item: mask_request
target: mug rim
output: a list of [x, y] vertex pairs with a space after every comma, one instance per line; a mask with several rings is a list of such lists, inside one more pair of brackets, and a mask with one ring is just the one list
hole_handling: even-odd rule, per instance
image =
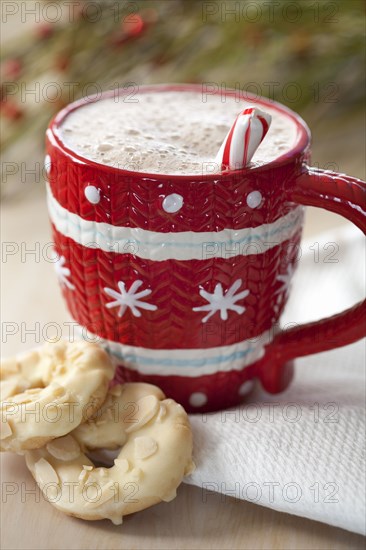
[[[311, 140], [311, 133], [309, 127], [299, 114], [279, 102], [261, 96], [257, 96], [246, 91], [240, 91], [239, 97], [256, 104], [260, 107], [275, 109], [288, 118], [295, 124], [297, 131], [294, 144], [290, 150], [271, 161], [260, 166], [245, 167], [237, 170], [228, 170], [224, 172], [204, 174], [165, 174], [136, 171], [103, 164], [85, 157], [77, 153], [72, 149], [64, 144], [57, 132], [67, 116], [72, 112], [88, 104], [115, 96], [117, 90], [109, 90], [102, 93], [81, 98], [69, 104], [57, 113], [51, 120], [47, 129], [46, 135], [50, 140], [51, 144], [55, 145], [71, 158], [78, 163], [84, 164], [92, 168], [120, 176], [132, 177], [131, 176], [155, 180], [168, 180], [175, 179], [181, 181], [185, 180], [190, 182], [212, 180], [220, 181], [229, 177], [238, 177], [269, 170], [283, 166], [292, 162], [297, 158], [309, 147]], [[180, 91], [202, 91], [202, 84], [178, 84], [150, 84], [138, 86], [138, 93]], [[239, 90], [227, 89], [224, 93], [220, 90], [216, 91], [209, 95], [223, 95], [228, 97], [237, 96]], [[118, 97], [129, 94], [129, 90], [120, 89], [118, 93]]]

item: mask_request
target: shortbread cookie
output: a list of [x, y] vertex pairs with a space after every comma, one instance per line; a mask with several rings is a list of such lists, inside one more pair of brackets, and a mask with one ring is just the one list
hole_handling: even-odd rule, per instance
[[108, 354], [95, 344], [79, 341], [72, 343], [61, 341], [55, 343], [47, 343], [41, 347], [13, 358], [2, 361], [0, 370], [1, 420], [1, 431], [0, 450], [20, 452], [24, 450], [38, 448], [53, 439], [67, 434], [92, 415], [103, 402], [107, 394], [108, 386], [114, 374], [114, 368]]
[[[89, 450], [102, 449], [114, 450], [122, 446], [126, 441], [128, 431], [132, 431], [136, 427], [140, 427], [141, 417], [146, 422], [155, 415], [159, 405], [159, 401], [165, 400], [165, 396], [161, 389], [151, 384], [143, 383], [127, 383], [122, 385], [117, 385], [111, 388], [102, 406], [85, 422], [81, 424], [74, 430], [73, 435], [78, 441], [82, 447]], [[153, 403], [154, 406], [149, 405]]]
[[[161, 391], [146, 384], [139, 383], [113, 387], [102, 409], [102, 424], [97, 425], [97, 420], [85, 423], [69, 435], [52, 441], [42, 448], [25, 452], [27, 465], [47, 499], [58, 509], [70, 515], [88, 520], [109, 519], [116, 524], [122, 523], [123, 516], [136, 512], [162, 501], [171, 501], [176, 495], [176, 490], [185, 475], [192, 471], [192, 435], [187, 415], [182, 406], [170, 399], [165, 399]], [[123, 443], [123, 447], [111, 468], [96, 467], [85, 453], [91, 448], [112, 446]], [[115, 418], [105, 411], [118, 405], [120, 412], [130, 410], [124, 405], [133, 403], [133, 407], [129, 413], [128, 420], [119, 413]]]

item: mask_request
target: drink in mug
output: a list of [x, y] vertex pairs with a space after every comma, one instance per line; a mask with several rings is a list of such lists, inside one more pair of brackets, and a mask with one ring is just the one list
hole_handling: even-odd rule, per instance
[[[95, 338], [108, 349], [118, 366], [116, 378], [120, 381], [142, 380], [156, 384], [191, 411], [214, 410], [236, 404], [251, 390], [254, 378], [258, 378], [269, 392], [283, 391], [291, 379], [293, 358], [347, 343], [361, 337], [360, 330], [352, 320], [353, 331], [338, 329], [334, 319], [284, 332], [279, 331], [279, 319], [288, 297], [290, 281], [298, 260], [303, 217], [303, 204], [317, 204], [352, 218], [346, 204], [343, 211], [321, 195], [318, 183], [336, 195], [335, 177], [320, 171], [314, 173], [305, 164], [309, 159], [309, 130], [295, 113], [269, 100], [240, 97], [235, 92], [204, 94], [200, 86], [174, 85], [141, 88], [135, 96], [111, 93], [97, 99], [82, 100], [61, 111], [51, 123], [47, 133], [48, 202], [58, 260], [56, 268], [70, 313], [87, 338]], [[216, 155], [235, 118], [249, 103], [272, 115], [271, 126], [248, 166], [242, 169], [221, 171]], [[325, 341], [318, 333], [330, 331], [339, 340]], [[346, 184], [356, 186], [353, 177]], [[348, 202], [341, 194], [341, 204]]]
[[[139, 94], [125, 101], [120, 97], [110, 97], [84, 106], [70, 113], [60, 127], [58, 134], [63, 144], [80, 155], [95, 162], [118, 168], [157, 174], [196, 175], [219, 171], [219, 167], [215, 160], [216, 155], [238, 112], [249, 104], [236, 96], [227, 98], [218, 94], [205, 96], [200, 92], [167, 92], [163, 93], [155, 92]], [[256, 166], [270, 162], [290, 150], [295, 142], [297, 127], [291, 120], [280, 116], [275, 109], [265, 109], [272, 117], [272, 122], [267, 135], [258, 148], [252, 160]]]

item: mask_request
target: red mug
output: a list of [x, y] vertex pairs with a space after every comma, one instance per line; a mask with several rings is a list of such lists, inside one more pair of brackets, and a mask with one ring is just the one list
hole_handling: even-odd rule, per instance
[[[264, 389], [271, 393], [283, 392], [293, 376], [293, 359], [349, 344], [365, 336], [365, 301], [335, 316], [282, 331], [277, 326], [288, 297], [289, 284], [297, 262], [303, 222], [303, 205], [321, 207], [348, 218], [366, 233], [365, 183], [356, 178], [310, 167], [310, 132], [304, 121], [288, 108], [267, 99], [252, 97], [249, 101], [265, 111], [267, 107], [290, 119], [297, 129], [296, 141], [288, 153], [262, 166], [210, 175], [166, 175], [141, 173], [104, 165], [81, 157], [61, 142], [57, 130], [67, 115], [85, 104], [85, 99], [71, 104], [54, 117], [47, 131], [48, 205], [58, 259], [56, 267], [69, 312], [87, 338], [96, 338], [110, 353], [117, 365], [116, 381], [147, 381], [157, 385], [191, 412], [213, 411], [238, 404], [251, 389], [254, 379], [259, 379]], [[174, 91], [202, 91], [197, 85], [142, 86], [138, 93]], [[233, 90], [224, 93], [229, 96], [239, 93]]]

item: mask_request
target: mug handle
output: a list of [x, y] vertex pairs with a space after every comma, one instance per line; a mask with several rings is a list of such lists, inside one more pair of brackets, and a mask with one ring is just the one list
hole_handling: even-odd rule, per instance
[[[260, 376], [263, 387], [270, 393], [277, 393], [285, 388], [292, 376], [292, 359], [325, 351], [347, 345], [360, 339], [366, 335], [366, 299], [343, 312], [321, 320], [304, 324], [279, 332], [269, 346], [267, 351], [270, 364], [261, 368]], [[285, 201], [307, 206], [320, 207], [343, 216], [354, 223], [366, 235], [366, 213], [364, 209], [366, 204], [366, 183], [358, 179], [342, 174], [305, 166], [302, 174], [285, 189]]]

